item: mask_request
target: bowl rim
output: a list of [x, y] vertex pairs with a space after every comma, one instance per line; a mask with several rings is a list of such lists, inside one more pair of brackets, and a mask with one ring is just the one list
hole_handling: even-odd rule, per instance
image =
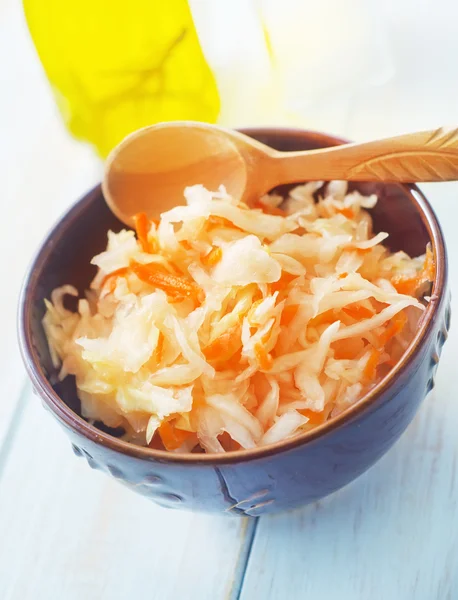
[[[400, 361], [369, 391], [355, 404], [339, 415], [309, 431], [288, 439], [264, 446], [227, 452], [221, 454], [193, 453], [178, 453], [138, 446], [115, 437], [96, 428], [67, 406], [54, 390], [45, 375], [32, 341], [31, 325], [32, 303], [32, 292], [37, 284], [39, 275], [52, 251], [54, 237], [62, 235], [102, 192], [99, 183], [77, 201], [59, 218], [41, 244], [27, 271], [20, 295], [18, 309], [18, 334], [20, 351], [28, 375], [32, 382], [34, 389], [62, 424], [90, 441], [129, 456], [156, 462], [180, 464], [190, 466], [215, 466], [256, 460], [292, 450], [299, 446], [307, 445], [330, 434], [346, 424], [354, 420], [371, 407], [386, 393], [393, 389], [399, 377], [403, 375], [412, 363], [431, 329], [446, 288], [447, 276], [447, 255], [442, 230], [433, 209], [420, 189], [415, 184], [399, 184], [414, 205], [430, 237], [436, 262], [436, 274], [430, 301], [414, 337]], [[254, 137], [278, 135], [316, 142], [324, 147], [342, 144], [348, 141], [339, 137], [316, 131], [296, 128], [274, 127], [250, 127], [239, 130]]]

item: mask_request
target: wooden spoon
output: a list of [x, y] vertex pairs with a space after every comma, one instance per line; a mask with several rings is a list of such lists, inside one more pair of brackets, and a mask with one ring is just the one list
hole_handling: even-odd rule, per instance
[[280, 152], [235, 131], [197, 122], [168, 122], [144, 128], [128, 136], [112, 151], [107, 160], [102, 188], [107, 202], [114, 214], [126, 224], [132, 225], [132, 215], [143, 211], [151, 218], [156, 218], [163, 212], [184, 201], [183, 192], [186, 186], [201, 184], [214, 192], [222, 183], [231, 195], [244, 201], [248, 204], [280, 184], [316, 180], [383, 181], [390, 182], [441, 181], [458, 179], [458, 129], [450, 130], [440, 129], [362, 143], [355, 143], [315, 150], [292, 152]]

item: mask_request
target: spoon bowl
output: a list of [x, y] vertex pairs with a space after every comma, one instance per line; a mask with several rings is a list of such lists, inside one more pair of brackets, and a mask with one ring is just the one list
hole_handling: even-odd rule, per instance
[[228, 193], [237, 198], [244, 197], [251, 164], [250, 157], [258, 150], [257, 159], [274, 150], [242, 134], [202, 123], [175, 122], [156, 125], [144, 128], [128, 136], [109, 156], [106, 163], [103, 191], [109, 207], [118, 218], [130, 226], [133, 222], [132, 215], [142, 211], [153, 217], [184, 202], [183, 190], [188, 186], [201, 184], [210, 190], [216, 190], [223, 182]]

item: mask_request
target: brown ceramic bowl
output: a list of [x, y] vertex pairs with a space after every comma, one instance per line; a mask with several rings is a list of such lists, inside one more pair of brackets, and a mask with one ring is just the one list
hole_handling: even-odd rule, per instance
[[[434, 387], [434, 375], [450, 321], [446, 252], [441, 229], [429, 204], [416, 186], [368, 183], [355, 186], [366, 192], [376, 192], [380, 199], [373, 213], [375, 229], [390, 232], [389, 243], [392, 250], [402, 249], [412, 255], [424, 253], [427, 242], [431, 242], [437, 262], [437, 271], [431, 300], [413, 341], [401, 362], [372, 390], [358, 403], [342, 415], [298, 437], [258, 449], [227, 453], [223, 455], [177, 454], [132, 445], [117, 438], [115, 432], [96, 428], [81, 418], [74, 383], [69, 379], [58, 384], [51, 362], [41, 321], [44, 313], [44, 301], [55, 287], [69, 282], [83, 292], [95, 273], [89, 259], [105, 247], [107, 229], [119, 230], [123, 225], [108, 211], [99, 186], [92, 190], [66, 213], [45, 240], [28, 273], [22, 293], [19, 316], [20, 343], [25, 364], [36, 392], [70, 437], [75, 454], [86, 458], [90, 466], [107, 472], [132, 489], [165, 506], [242, 515], [258, 515], [291, 508], [317, 500], [349, 483], [375, 463], [396, 441], [411, 421], [424, 397]], [[323, 134], [297, 130], [272, 128], [244, 130], [251, 136], [280, 150], [303, 150], [340, 144], [342, 140]]]

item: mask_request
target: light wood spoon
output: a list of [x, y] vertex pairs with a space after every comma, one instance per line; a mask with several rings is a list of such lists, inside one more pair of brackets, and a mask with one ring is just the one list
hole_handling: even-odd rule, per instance
[[201, 184], [214, 192], [222, 183], [230, 194], [248, 204], [280, 184], [317, 180], [382, 181], [391, 182], [442, 181], [458, 179], [458, 129], [450, 130], [440, 129], [362, 143], [355, 143], [315, 150], [292, 152], [279, 152], [236, 131], [198, 122], [168, 122], [144, 128], [128, 136], [112, 151], [107, 160], [102, 187], [106, 201], [115, 215], [126, 224], [132, 225], [132, 215], [145, 211], [150, 218], [156, 218], [163, 212], [184, 201], [183, 192], [186, 186]]

